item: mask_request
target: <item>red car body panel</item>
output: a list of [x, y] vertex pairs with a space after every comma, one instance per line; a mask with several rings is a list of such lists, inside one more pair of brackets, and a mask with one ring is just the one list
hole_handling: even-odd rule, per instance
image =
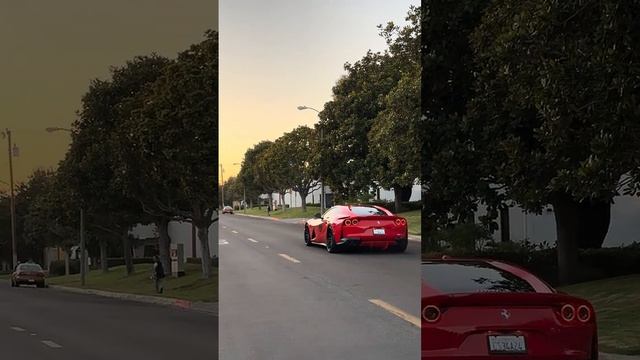
[[[443, 260], [442, 263], [459, 264], [463, 265], [467, 262], [479, 263], [515, 276], [529, 284], [533, 291], [529, 292], [488, 292], [444, 293], [431, 284], [427, 275], [423, 271], [422, 290], [422, 359], [578, 359], [597, 359], [597, 331], [594, 308], [586, 300], [558, 293], [543, 281], [520, 267], [502, 262], [483, 260], [461, 260]], [[494, 354], [489, 351], [489, 337], [494, 335], [523, 336], [526, 347], [526, 354]], [[589, 309], [591, 315], [587, 321], [581, 321], [576, 317], [571, 321], [566, 321], [561, 314], [561, 310], [566, 303], [577, 309], [583, 306]], [[425, 314], [427, 306], [435, 306], [439, 311], [439, 316], [435, 322], [432, 314]]]
[[[377, 206], [363, 206], [377, 209], [382, 215], [375, 215], [365, 216], [356, 214], [352, 210], [352, 206], [343, 205], [333, 207], [325, 212], [322, 218], [307, 220], [305, 225], [308, 229], [313, 243], [326, 245], [327, 241], [327, 230], [332, 229], [336, 245], [341, 245], [349, 240], [356, 242], [358, 246], [372, 247], [386, 249], [394, 245], [400, 240], [406, 240], [408, 236], [408, 227], [405, 219], [401, 217], [396, 216], [387, 209]], [[357, 224], [348, 225], [344, 223], [347, 220], [351, 221], [356, 220]], [[383, 235], [374, 233], [376, 231], [380, 232], [381, 229], [385, 231]], [[396, 220], [404, 222], [397, 225]]]

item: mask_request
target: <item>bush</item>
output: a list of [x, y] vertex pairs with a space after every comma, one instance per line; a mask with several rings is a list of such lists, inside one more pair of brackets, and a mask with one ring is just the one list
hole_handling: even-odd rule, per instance
[[[470, 251], [463, 249], [454, 249], [443, 251], [425, 252], [424, 258], [439, 258], [445, 255], [456, 257], [475, 257], [506, 261], [523, 267], [552, 285], [558, 285], [558, 275], [557, 252], [555, 247], [535, 245], [524, 243], [509, 243], [489, 244], [478, 251]], [[575, 282], [592, 281], [612, 277], [640, 273], [640, 244], [636, 243], [628, 246], [615, 248], [585, 249], [579, 251], [580, 277]]]
[[[65, 276], [65, 260], [55, 260], [50, 263], [49, 268], [49, 276]], [[70, 259], [69, 264], [70, 274], [78, 274], [80, 271], [80, 259]]]
[[[186, 263], [195, 264], [201, 265], [201, 258], [188, 257], [186, 260]], [[211, 258], [212, 266], [218, 266], [218, 258]]]
[[[116, 258], [107, 258], [107, 265], [109, 268], [119, 266], [124, 266], [125, 264], [124, 258], [120, 257]], [[133, 258], [133, 264], [152, 264], [155, 260], [151, 257], [145, 257], [141, 258]]]

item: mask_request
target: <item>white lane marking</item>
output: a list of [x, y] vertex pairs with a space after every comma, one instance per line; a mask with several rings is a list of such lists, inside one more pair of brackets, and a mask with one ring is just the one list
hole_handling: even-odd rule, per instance
[[219, 243], [221, 245], [225, 245], [230, 243], [226, 240], [222, 239], [221, 240], [220, 238]]
[[250, 238], [248, 238], [248, 240], [254, 243], [258, 243], [258, 241], [254, 239]]
[[278, 255], [294, 263], [300, 263], [300, 261], [290, 256], [285, 254], [279, 253]]
[[406, 321], [419, 328], [421, 328], [421, 323], [418, 317], [413, 316], [394, 306], [390, 304], [379, 299], [369, 299], [370, 302], [397, 316], [402, 319]]
[[35, 333], [31, 333], [30, 336], [35, 336], [38, 334]]
[[46, 345], [52, 348], [62, 348], [62, 346], [50, 340], [42, 340], [41, 342]]
[[268, 249], [270, 247], [268, 245], [264, 247]]
[[223, 229], [227, 229], [227, 226], [223, 226]]
[[237, 234], [238, 234], [238, 231], [234, 230], [232, 230], [232, 233]]
[[13, 327], [9, 327], [13, 330], [18, 332], [22, 332], [26, 331], [25, 329], [20, 327], [15, 327], [15, 326]]

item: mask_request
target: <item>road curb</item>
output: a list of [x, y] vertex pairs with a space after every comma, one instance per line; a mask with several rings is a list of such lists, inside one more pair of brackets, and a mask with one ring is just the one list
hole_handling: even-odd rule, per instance
[[193, 302], [188, 300], [173, 298], [169, 298], [152, 296], [114, 292], [92, 289], [83, 289], [79, 288], [55, 285], [49, 285], [50, 288], [57, 290], [74, 293], [92, 295], [144, 303], [166, 306], [205, 313], [211, 315], [218, 316], [218, 303]]
[[420, 242], [421, 242], [421, 236], [411, 235], [408, 236], [409, 241]]
[[600, 355], [600, 360], [640, 360], [640, 356], [622, 355], [618, 354], [614, 354], [602, 353], [602, 352], [598, 355]]

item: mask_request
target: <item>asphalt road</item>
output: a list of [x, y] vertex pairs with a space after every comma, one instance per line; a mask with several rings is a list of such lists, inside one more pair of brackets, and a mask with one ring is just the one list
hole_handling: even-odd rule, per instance
[[92, 360], [150, 360], [195, 358], [218, 359], [218, 319], [214, 316], [173, 308], [88, 295], [67, 293], [52, 289], [39, 289], [32, 287], [11, 288], [8, 282], [0, 281], [0, 346], [2, 359]]
[[220, 221], [220, 342], [220, 359], [231, 360], [271, 359], [275, 360], [326, 359], [374, 360], [379, 359], [416, 360], [420, 355], [420, 331], [419, 327], [420, 297], [419, 243], [411, 242], [406, 253], [398, 254], [376, 251], [330, 254], [321, 246], [306, 247], [303, 241], [303, 225], [234, 215], [223, 215]]

